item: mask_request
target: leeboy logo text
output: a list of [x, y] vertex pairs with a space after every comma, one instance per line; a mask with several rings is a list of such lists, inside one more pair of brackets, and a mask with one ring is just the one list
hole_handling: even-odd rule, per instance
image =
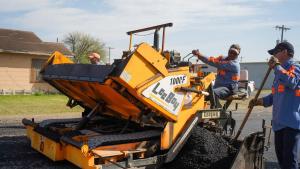
[[160, 83], [157, 83], [155, 87], [153, 88], [152, 93], [156, 94], [154, 95], [159, 95], [159, 97], [167, 103], [172, 104], [173, 108], [173, 111], [176, 110], [176, 109], [179, 105], [179, 103], [175, 97], [175, 94], [172, 92], [167, 93], [165, 88], [160, 87]]

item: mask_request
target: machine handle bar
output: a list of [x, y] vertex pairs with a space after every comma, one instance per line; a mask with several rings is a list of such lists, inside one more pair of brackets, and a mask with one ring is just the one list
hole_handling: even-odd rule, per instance
[[134, 30], [127, 32], [128, 35], [134, 34], [135, 33], [142, 32], [150, 30], [152, 30], [156, 29], [154, 30], [167, 27], [172, 27], [173, 25], [173, 23], [165, 23], [167, 24], [163, 24], [149, 27], [140, 29]]
[[204, 96], [209, 96], [209, 93], [204, 91], [198, 90], [191, 88], [181, 87], [180, 90], [182, 91], [189, 92], [193, 92], [199, 94], [206, 95]]

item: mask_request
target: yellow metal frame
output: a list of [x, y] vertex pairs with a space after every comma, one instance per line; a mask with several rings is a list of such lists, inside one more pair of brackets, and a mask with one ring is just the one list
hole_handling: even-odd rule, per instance
[[[128, 143], [109, 146], [101, 146], [90, 150], [87, 145], [83, 145], [80, 149], [69, 144], [62, 142], [56, 142], [37, 132], [33, 130], [35, 128], [30, 125], [26, 126], [27, 136], [31, 141], [31, 147], [37, 151], [43, 154], [53, 161], [58, 161], [67, 160], [77, 166], [81, 168], [88, 169], [100, 168], [101, 166], [94, 163], [95, 158], [98, 158], [99, 154], [107, 154], [105, 159], [107, 160], [116, 162], [118, 160], [128, 157], [129, 153], [136, 153], [143, 157], [144, 150], [137, 147], [143, 142]], [[104, 162], [104, 164], [108, 164], [108, 161]]]
[[[136, 49], [130, 57], [122, 72], [119, 76], [109, 77], [104, 84], [91, 83], [71, 85], [63, 81], [53, 81], [53, 83], [62, 88], [67, 86], [69, 94], [75, 99], [84, 99], [86, 106], [94, 107], [96, 103], [79, 93], [76, 89], [80, 86], [94, 86], [94, 91], [86, 91], [85, 95], [92, 95], [95, 97], [104, 99], [108, 103], [107, 108], [117, 113], [119, 117], [127, 119], [131, 116], [133, 120], [137, 120], [140, 116], [140, 112], [139, 108], [119, 93], [116, 89], [115, 85], [122, 85], [124, 90], [128, 91], [131, 95], [153, 111], [166, 118], [166, 125], [161, 135], [160, 142], [161, 150], [165, 150], [169, 149], [180, 135], [186, 123], [198, 110], [205, 109], [207, 106], [204, 100], [204, 95], [194, 93], [190, 93], [192, 100], [190, 106], [184, 106], [182, 102], [180, 106], [181, 111], [176, 115], [169, 112], [151, 100], [142, 95], [143, 91], [165, 77], [177, 75], [184, 75], [188, 78], [187, 83], [176, 87], [191, 87], [195, 82], [194, 78], [203, 74], [198, 72], [197, 75], [190, 73], [188, 66], [184, 67], [180, 67], [173, 69], [167, 69], [166, 65], [168, 61], [165, 57], [155, 50], [148, 44], [142, 42]], [[54, 161], [67, 160], [82, 168], [95, 168], [99, 167], [94, 164], [95, 152], [93, 155], [87, 146], [85, 146], [80, 149], [62, 142], [56, 142], [34, 131], [32, 126], [26, 126], [27, 130], [27, 135], [31, 141], [31, 146], [38, 151]], [[106, 151], [131, 151], [135, 149], [139, 143], [130, 143], [130, 144], [100, 147], [95, 148], [93, 152]], [[55, 64], [73, 64], [73, 62], [58, 52], [55, 52], [48, 60], [43, 69], [48, 65]], [[205, 90], [215, 78], [215, 74], [211, 73], [200, 80], [201, 86], [196, 86], [195, 89], [200, 90]], [[110, 158], [110, 160], [117, 160], [117, 156]], [[111, 113], [114, 117], [117, 114]]]
[[64, 151], [61, 144], [57, 143], [54, 141], [34, 131], [32, 126], [26, 126], [27, 132], [27, 136], [31, 141], [31, 147], [32, 147], [39, 152], [43, 154], [49, 158], [54, 161], [59, 161], [64, 160]]

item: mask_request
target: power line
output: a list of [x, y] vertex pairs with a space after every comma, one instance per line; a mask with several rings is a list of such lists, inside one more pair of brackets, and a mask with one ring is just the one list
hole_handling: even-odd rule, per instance
[[291, 29], [292, 28], [285, 27], [285, 25], [279, 26], [278, 25], [274, 28], [277, 29], [281, 31], [281, 41], [279, 42], [283, 42], [283, 32]]
[[110, 51], [115, 48], [111, 47], [108, 47], [109, 57], [108, 63], [110, 64], [110, 54], [111, 52]]

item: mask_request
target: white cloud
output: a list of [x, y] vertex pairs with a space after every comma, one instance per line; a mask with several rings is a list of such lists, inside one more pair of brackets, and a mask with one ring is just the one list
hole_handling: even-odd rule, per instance
[[[114, 39], [118, 37], [130, 28], [134, 29], [143, 26], [158, 24], [171, 21], [176, 23], [177, 31], [189, 25], [200, 26], [201, 22], [206, 22], [212, 18], [236, 17], [247, 16], [257, 14], [258, 10], [255, 8], [247, 5], [228, 3], [224, 1], [220, 0], [205, 1], [193, 0], [184, 1], [178, 0], [159, 0], [155, 1], [151, 0], [145, 0], [141, 1], [131, 0], [126, 1], [116, 0], [104, 1], [107, 6], [112, 9], [108, 12], [100, 12], [104, 7], [99, 5], [99, 11], [90, 11], [86, 9], [74, 8], [66, 8], [60, 3], [48, 0], [31, 0], [27, 1], [17, 0], [10, 0], [6, 11], [21, 11], [26, 10], [25, 14], [17, 17], [12, 20], [25, 26], [29, 29], [41, 30], [53, 32], [68, 32], [77, 30], [97, 34], [105, 39], [110, 38]], [[21, 8], [13, 9], [14, 3], [20, 4]], [[69, 0], [68, 3], [73, 3]]]
[[52, 6], [52, 4], [58, 4], [54, 2], [50, 2], [49, 0], [0, 0], [0, 11], [3, 12], [18, 12], [34, 10], [41, 8], [48, 7]]
[[211, 1], [203, 0], [131, 0], [107, 0], [96, 3], [98, 1], [92, 1], [95, 6], [90, 10], [75, 3], [91, 3], [91, 2], [75, 0], [63, 0], [59, 1], [49, 0], [10, 0], [8, 1], [0, 0], [0, 13], [23, 13], [19, 15], [14, 15], [10, 18], [5, 18], [6, 22], [14, 23], [16, 25], [22, 25], [23, 28], [44, 35], [41, 39], [48, 40], [55, 40], [57, 36], [61, 39], [66, 34], [73, 31], [80, 31], [89, 33], [107, 42], [113, 43], [116, 51], [121, 51], [125, 45], [121, 46], [118, 40], [127, 38], [125, 32], [129, 30], [169, 22], [174, 22], [174, 28], [168, 30], [168, 33], [173, 35], [177, 32], [182, 32], [186, 33], [193, 30], [224, 30], [233, 30], [233, 31], [254, 29], [273, 26], [274, 22], [271, 20], [268, 22], [261, 20], [254, 20], [248, 18], [263, 14], [265, 6], [257, 4], [266, 3], [276, 3], [283, 0], [209, 0]]

